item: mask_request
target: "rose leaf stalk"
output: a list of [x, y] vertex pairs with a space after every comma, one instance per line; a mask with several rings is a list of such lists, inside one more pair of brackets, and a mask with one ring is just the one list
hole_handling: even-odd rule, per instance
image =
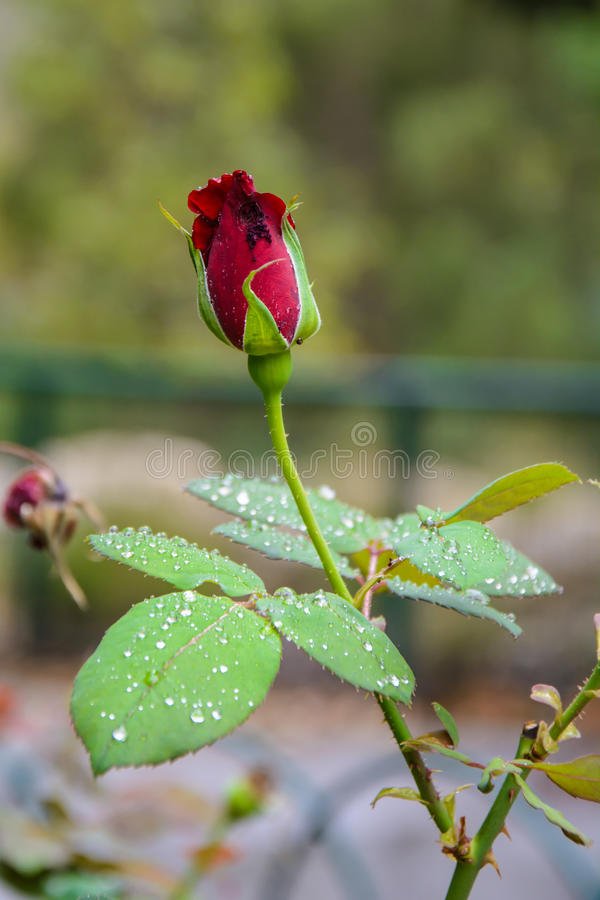
[[[263, 393], [266, 415], [272, 443], [283, 475], [290, 489], [311, 540], [319, 556], [328, 579], [334, 591], [354, 606], [355, 601], [337, 568], [310, 504], [294, 462], [289, 446], [285, 429], [283, 414], [282, 392], [291, 374], [292, 368], [291, 355], [288, 351], [283, 353], [248, 357], [248, 366], [251, 377]], [[431, 775], [420, 753], [404, 744], [412, 740], [412, 734], [393, 700], [376, 693], [376, 699], [406, 761], [419, 793], [439, 831], [443, 834], [452, 828], [453, 820], [432, 782]]]

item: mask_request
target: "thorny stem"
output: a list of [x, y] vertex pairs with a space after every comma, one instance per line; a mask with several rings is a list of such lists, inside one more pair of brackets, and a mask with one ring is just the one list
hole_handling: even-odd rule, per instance
[[271, 438], [282, 472], [298, 508], [312, 542], [322, 563], [328, 579], [334, 591], [352, 604], [353, 599], [342, 577], [338, 571], [329, 548], [311, 507], [290, 451], [284, 426], [281, 391], [269, 393], [265, 392], [264, 397], [266, 414]]
[[443, 834], [451, 829], [453, 825], [453, 820], [435, 787], [431, 777], [431, 773], [419, 752], [406, 746], [405, 742], [412, 740], [412, 735], [403, 717], [400, 713], [395, 703], [390, 699], [377, 694], [376, 698], [387, 722], [399, 746], [420, 794], [421, 798], [426, 804], [430, 814], [439, 831]]
[[557, 716], [549, 730], [549, 734], [552, 739], [556, 741], [566, 729], [570, 723], [574, 721], [582, 712], [585, 707], [595, 696], [594, 692], [600, 690], [600, 660], [589, 677], [577, 694], [561, 715]]
[[[494, 842], [504, 827], [505, 820], [512, 806], [519, 794], [520, 788], [513, 775], [509, 774], [505, 778], [490, 811], [471, 842], [469, 858], [458, 862], [445, 900], [466, 900], [469, 896], [476, 879], [491, 851]], [[581, 713], [585, 707], [595, 696], [594, 692], [600, 690], [600, 662], [598, 662], [591, 675], [565, 710], [555, 720], [549, 730], [549, 734], [552, 740], [557, 741], [565, 730]], [[548, 752], [531, 738], [523, 734], [520, 739], [515, 758], [540, 762], [548, 756]], [[527, 779], [531, 770], [524, 768], [521, 773], [521, 779]]]
[[[363, 586], [359, 603], [351, 594], [336, 566], [330, 550], [314, 515], [291, 454], [284, 426], [281, 391], [271, 391], [263, 390], [265, 408], [271, 438], [281, 469], [333, 590], [353, 605], [360, 606], [370, 588], [369, 579]], [[405, 742], [412, 740], [411, 732], [394, 702], [379, 694], [375, 694], [376, 699], [405, 759], [419, 792], [440, 832], [444, 833], [452, 827], [453, 822], [431, 779], [431, 774], [419, 752], [406, 746]]]

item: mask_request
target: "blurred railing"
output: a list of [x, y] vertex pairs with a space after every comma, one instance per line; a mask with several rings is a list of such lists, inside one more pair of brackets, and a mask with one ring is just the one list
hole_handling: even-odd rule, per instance
[[[296, 372], [285, 394], [289, 404], [304, 410], [374, 407], [385, 420], [389, 445], [402, 448], [408, 459], [416, 460], [424, 422], [433, 411], [463, 411], [574, 416], [585, 421], [600, 415], [600, 364], [409, 357], [352, 356], [315, 359], [298, 351], [295, 355]], [[185, 407], [260, 407], [260, 394], [247, 376], [243, 354], [216, 350], [208, 357], [201, 352], [175, 359], [125, 349], [108, 352], [76, 352], [59, 348], [0, 346], [0, 397], [4, 401], [4, 437], [33, 447], [52, 437], [64, 434], [62, 408], [70, 403], [83, 410], [95, 401], [104, 404], [103, 427], [120, 411], [142, 408], [130, 427], [162, 428], [160, 410], [166, 414], [170, 406], [183, 408], [187, 423], [196, 417], [186, 414]], [[36, 571], [23, 557], [17, 561], [15, 590], [28, 615], [32, 647], [41, 646], [53, 624], [38, 599], [44, 588]], [[86, 423], [80, 426], [78, 416], [70, 419], [68, 431], [88, 428], [96, 411], [88, 409]], [[409, 631], [406, 611], [396, 626], [403, 632], [406, 647]]]
[[[421, 357], [335, 356], [327, 358], [304, 357], [301, 350], [296, 353], [296, 373], [287, 391], [290, 400], [321, 406], [370, 405], [391, 410], [470, 410], [565, 413], [597, 416], [600, 412], [600, 364], [551, 361], [492, 360]], [[224, 401], [257, 403], [257, 392], [246, 373], [241, 354], [227, 353], [170, 361], [126, 349], [105, 354], [83, 353], [44, 348], [0, 346], [0, 391], [28, 396], [61, 397], [100, 397], [124, 400], [149, 399], [159, 402], [189, 402]]]
[[[370, 407], [384, 412], [393, 446], [402, 447], [410, 459], [417, 453], [420, 426], [428, 412], [444, 410], [570, 415], [593, 417], [600, 416], [600, 364], [550, 361], [492, 360], [414, 357], [338, 356], [316, 359], [296, 353], [296, 372], [285, 393], [288, 402], [311, 408]], [[69, 399], [100, 399], [125, 403], [138, 400], [160, 404], [211, 404], [260, 405], [260, 396], [247, 375], [242, 353], [221, 353], [168, 360], [126, 349], [104, 353], [80, 353], [58, 349], [0, 346], [0, 393], [17, 398], [11, 434], [4, 436], [33, 446], [56, 432], [56, 415], [61, 401]]]

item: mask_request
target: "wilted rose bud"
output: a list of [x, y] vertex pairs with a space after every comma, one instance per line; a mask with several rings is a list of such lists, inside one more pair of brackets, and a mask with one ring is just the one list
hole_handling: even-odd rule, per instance
[[[55, 515], [61, 515], [68, 498], [66, 486], [51, 470], [41, 467], [37, 467], [25, 471], [9, 486], [5, 499], [3, 510], [4, 519], [9, 526], [28, 529], [32, 546], [38, 549], [45, 549], [48, 545], [48, 536], [49, 510]], [[62, 543], [70, 537], [76, 520], [70, 516], [68, 535], [62, 535]]]
[[63, 549], [72, 536], [82, 511], [95, 522], [102, 526], [101, 517], [93, 504], [80, 499], [71, 497], [64, 483], [49, 465], [45, 464], [40, 455], [19, 445], [0, 442], [0, 452], [4, 452], [40, 463], [20, 474], [8, 488], [3, 505], [3, 518], [10, 527], [28, 530], [30, 545], [36, 549], [48, 551], [66, 588], [80, 607], [86, 607], [86, 599], [80, 587], [72, 575], [63, 555]]
[[254, 356], [282, 353], [295, 342], [300, 343], [319, 330], [320, 318], [307, 276], [302, 251], [289, 210], [282, 199], [272, 194], [255, 192], [252, 177], [243, 170], [208, 180], [207, 186], [190, 192], [187, 205], [196, 215], [191, 236], [185, 231], [198, 275], [199, 303], [201, 315], [214, 334], [226, 343]]

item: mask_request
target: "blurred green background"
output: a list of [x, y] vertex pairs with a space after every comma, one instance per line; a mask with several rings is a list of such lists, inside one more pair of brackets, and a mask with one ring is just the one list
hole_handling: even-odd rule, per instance
[[377, 0], [367, 6], [358, 0], [226, 0], [220, 4], [191, 0], [83, 3], [78, 0], [3, 0], [2, 171], [3, 339], [152, 348], [190, 349], [190, 277], [182, 247], [157, 213], [157, 199], [185, 220], [187, 191], [212, 176], [243, 166], [254, 174], [259, 189], [302, 198], [299, 226], [326, 325], [311, 352], [352, 349], [380, 352], [576, 358], [597, 358], [600, 317], [600, 218], [597, 213], [600, 176], [600, 18], [589, 3], [540, 4], [546, 14], [530, 15], [531, 4], [451, 1]]
[[[255, 454], [267, 447], [257, 399], [241, 391], [238, 404], [217, 405], [223, 382], [243, 376], [244, 359], [214, 342], [195, 316], [193, 273], [183, 244], [158, 213], [158, 200], [185, 222], [187, 191], [214, 176], [241, 166], [253, 173], [258, 188], [304, 201], [296, 219], [325, 326], [297, 355], [299, 372], [326, 357], [338, 384], [359, 354], [400, 354], [501, 360], [510, 374], [514, 359], [556, 361], [595, 363], [598, 359], [600, 316], [600, 12], [597, 3], [469, 2], [462, 0], [319, 0], [102, 0], [1, 0], [0, 242], [3, 246], [0, 423], [4, 437], [44, 445], [77, 489], [90, 493], [119, 524], [148, 522], [205, 542], [215, 518], [177, 493], [190, 471], [172, 473], [171, 493], [147, 473], [147, 456], [171, 433], [225, 453], [248, 446]], [[341, 496], [385, 513], [416, 500], [446, 506], [510, 468], [557, 457], [588, 475], [598, 475], [598, 418], [591, 413], [553, 416], [551, 399], [538, 414], [484, 413], [493, 404], [493, 384], [484, 391], [478, 413], [450, 408], [414, 413], [414, 397], [393, 417], [344, 404], [317, 411], [309, 399], [288, 411], [300, 454], [334, 443], [348, 448], [354, 424], [367, 419], [376, 429], [371, 448], [409, 446], [410, 453], [433, 447], [440, 458], [437, 482], [376, 483], [363, 479], [337, 485]], [[600, 528], [600, 502], [573, 489], [568, 500], [548, 500], [540, 511], [516, 513], [510, 535], [567, 583], [570, 599], [528, 604], [523, 623], [536, 623], [532, 641], [515, 651], [495, 631], [433, 610], [417, 610], [412, 625], [412, 648], [433, 675], [450, 658], [470, 671], [462, 652], [476, 627], [478, 647], [468, 646], [472, 665], [491, 664], [530, 677], [542, 653], [540, 634], [564, 641], [563, 672], [571, 676], [573, 652], [587, 644], [598, 581], [595, 553]], [[84, 624], [58, 586], [44, 587], [47, 561], [27, 553], [17, 535], [2, 534], [2, 598], [8, 647], [77, 648], [93, 645], [103, 625], [143, 594], [144, 583], [105, 564], [94, 568], [75, 544], [72, 561], [96, 611]], [[126, 384], [128, 372], [148, 376], [148, 390], [112, 395], [99, 368], [95, 392], [64, 398], [39, 386], [86, 357], [111, 361]], [[174, 365], [185, 394], [196, 364], [203, 379], [203, 400], [155, 401], [151, 381], [166, 363]], [[313, 584], [315, 575], [289, 571], [288, 580]], [[529, 391], [526, 371], [515, 393]], [[318, 480], [331, 480], [324, 462]]]

